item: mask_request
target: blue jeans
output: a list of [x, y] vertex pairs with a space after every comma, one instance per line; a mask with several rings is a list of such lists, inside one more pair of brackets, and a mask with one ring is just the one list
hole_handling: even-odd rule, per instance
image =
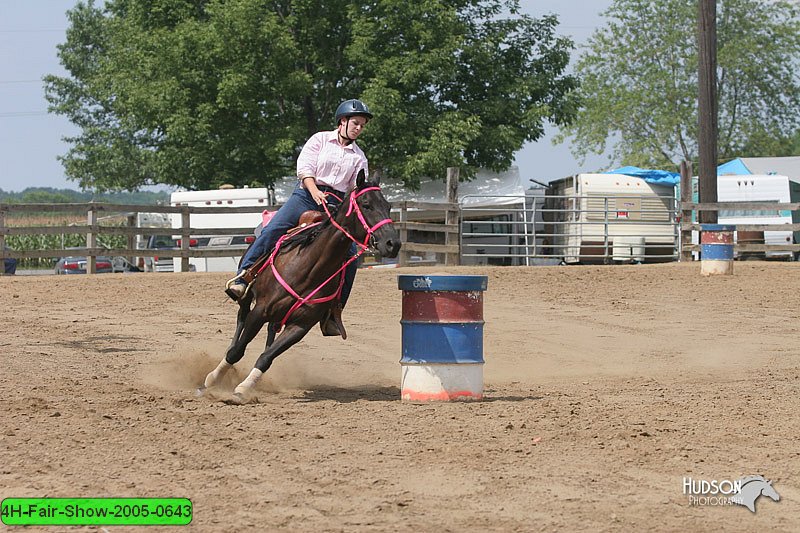
[[[313, 210], [324, 212], [324, 208], [316, 203], [305, 188], [298, 184], [287, 202], [279, 209], [244, 255], [240, 267], [240, 273], [253, 265], [260, 257], [270, 252], [280, 238], [290, 229], [297, 226], [301, 215], [306, 211]], [[351, 292], [357, 269], [357, 261], [353, 261], [348, 266], [345, 272], [345, 277], [341, 295], [341, 304], [345, 305]], [[337, 207], [340, 202], [335, 198], [329, 195], [327, 201], [329, 207]], [[355, 243], [350, 246], [349, 258], [356, 254], [357, 250]], [[320, 187], [323, 191], [327, 192], [328, 188]], [[344, 196], [343, 193], [335, 192], [339, 196]]]

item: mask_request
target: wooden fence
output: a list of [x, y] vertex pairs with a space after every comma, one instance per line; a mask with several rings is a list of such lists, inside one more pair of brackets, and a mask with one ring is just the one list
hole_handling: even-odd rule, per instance
[[[457, 194], [459, 175], [458, 168], [448, 168], [446, 184], [447, 203], [436, 203], [413, 201], [396, 202], [393, 206], [393, 211], [397, 211], [399, 215], [395, 224], [400, 232], [402, 245], [398, 261], [399, 265], [442, 263], [446, 265], [458, 265], [460, 257], [459, 231], [460, 227]], [[437, 259], [431, 260], [427, 259], [429, 254], [434, 254]], [[418, 260], [412, 261], [416, 254], [426, 254], [422, 256], [417, 255]]]
[[[197, 213], [211, 214], [220, 213], [260, 213], [264, 206], [242, 207], [208, 207], [137, 205], [125, 205], [89, 202], [85, 204], [0, 204], [0, 259], [10, 257], [19, 259], [30, 258], [56, 258], [72, 256], [87, 256], [87, 272], [94, 273], [96, 256], [120, 256], [129, 258], [140, 257], [181, 257], [183, 272], [189, 269], [189, 257], [223, 257], [241, 255], [241, 248], [190, 249], [190, 235], [200, 233], [207, 235], [239, 235], [252, 233], [254, 228], [231, 228], [203, 229], [191, 228], [189, 224], [190, 214]], [[86, 234], [86, 246], [81, 248], [22, 250], [5, 250], [5, 237], [12, 235], [43, 235]], [[86, 213], [86, 224], [19, 226], [7, 226], [8, 215], [21, 214], [42, 214], [65, 214]], [[146, 227], [136, 227], [137, 215], [139, 213], [157, 213], [180, 214], [182, 223], [180, 228]], [[181, 241], [180, 249], [137, 249], [136, 236], [161, 235], [165, 234], [180, 235]], [[123, 248], [106, 248], [98, 246], [98, 235], [124, 235], [128, 244]], [[126, 223], [111, 225], [102, 223], [103, 219], [124, 219]]]
[[[89, 202], [84, 204], [0, 204], [0, 261], [5, 258], [57, 258], [71, 256], [87, 256], [87, 272], [94, 272], [96, 256], [122, 256], [133, 262], [135, 257], [181, 257], [181, 271], [189, 271], [189, 258], [234, 257], [242, 254], [242, 248], [222, 247], [211, 249], [190, 247], [190, 237], [194, 235], [221, 236], [250, 234], [254, 228], [192, 228], [189, 224], [191, 214], [261, 213], [263, 206], [239, 207], [203, 207], [181, 206], [125, 205]], [[402, 246], [398, 262], [400, 266], [434, 264], [454, 265], [459, 263], [460, 256], [459, 235], [459, 205], [455, 202], [438, 203], [414, 201], [403, 201], [393, 204], [392, 217], [401, 236]], [[701, 230], [701, 224], [692, 222], [692, 212], [732, 209], [749, 210], [800, 211], [800, 203], [748, 202], [730, 202], [702, 203], [684, 202], [681, 206], [681, 260], [691, 260], [692, 253], [700, 251], [700, 245], [692, 243], [692, 232]], [[86, 246], [81, 248], [61, 249], [5, 250], [6, 237], [12, 235], [56, 235], [61, 234], [86, 234]], [[11, 215], [54, 214], [71, 214], [80, 213], [86, 217], [86, 224], [54, 225], [9, 226], [7, 222]], [[139, 212], [180, 214], [181, 228], [136, 227], [137, 216]], [[166, 234], [181, 236], [180, 249], [140, 249], [136, 247], [136, 237]], [[800, 252], [800, 245], [793, 242], [782, 244], [735, 243], [736, 252]], [[800, 223], [786, 224], [736, 224], [737, 231], [800, 231]], [[128, 244], [122, 248], [106, 248], [97, 245], [100, 235], [124, 235]], [[451, 185], [457, 182], [457, 173], [448, 172], [449, 197], [455, 198], [455, 189]], [[112, 225], [104, 222], [112, 218], [125, 222]]]
[[[251, 234], [254, 228], [190, 228], [190, 214], [262, 213], [264, 206], [235, 207], [215, 207], [128, 205], [89, 202], [84, 204], [0, 204], [0, 261], [5, 258], [56, 258], [72, 256], [87, 256], [87, 273], [94, 273], [96, 256], [123, 256], [133, 263], [135, 257], [181, 257], [181, 271], [189, 271], [189, 258], [234, 257], [242, 254], [242, 248], [222, 247], [211, 249], [190, 247], [190, 237], [194, 235], [223, 236]], [[411, 259], [414, 254], [431, 252], [444, 255], [443, 263], [458, 264], [458, 205], [454, 203], [429, 203], [404, 200], [393, 205], [392, 216], [401, 235], [403, 251], [399, 260], [400, 265], [415, 264]], [[13, 235], [60, 235], [65, 234], [86, 234], [86, 247], [62, 249], [5, 250], [6, 237]], [[85, 215], [86, 224], [9, 226], [8, 221], [12, 216], [41, 214], [60, 215], [75, 213]], [[181, 228], [137, 227], [137, 213], [157, 213], [180, 214]], [[136, 237], [164, 234], [180, 236], [180, 249], [140, 249], [136, 247]], [[414, 242], [408, 232], [431, 232], [444, 234], [444, 244], [432, 244], [428, 242]], [[106, 248], [97, 245], [100, 235], [121, 235], [126, 237], [127, 246], [120, 248]], [[117, 224], [107, 224], [108, 219], [117, 219]], [[420, 219], [418, 215], [422, 215], [428, 219]], [[436, 212], [446, 214], [436, 216]]]
[[[702, 225], [692, 220], [693, 211], [717, 211], [729, 209], [735, 209], [741, 211], [757, 211], [761, 210], [776, 211], [795, 211], [800, 210], [800, 203], [750, 202], [727, 202], [705, 203], [684, 202], [681, 206], [682, 215], [681, 220], [681, 260], [691, 260], [692, 252], [699, 252], [702, 246], [692, 243], [692, 231], [700, 231]], [[800, 252], [800, 245], [792, 242], [784, 244], [773, 244], [735, 243], [734, 252]], [[740, 224], [735, 224], [736, 231], [793, 231], [800, 231], [800, 224], [796, 223], [786, 224]]]

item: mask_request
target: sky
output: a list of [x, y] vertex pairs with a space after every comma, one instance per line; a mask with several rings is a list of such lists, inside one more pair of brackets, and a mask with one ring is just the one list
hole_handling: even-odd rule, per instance
[[[68, 179], [57, 157], [66, 153], [69, 145], [62, 138], [78, 134], [78, 129], [63, 117], [48, 113], [41, 79], [47, 74], [68, 75], [57, 59], [57, 45], [64, 42], [67, 25], [66, 12], [76, 4], [76, 0], [0, 0], [0, 188], [8, 192], [18, 192], [28, 187], [45, 187], [78, 189], [77, 183]], [[548, 127], [546, 136], [535, 143], [528, 143], [515, 157], [524, 183], [529, 179], [546, 182], [578, 173], [597, 170], [607, 165], [607, 158], [603, 155], [588, 157], [582, 166], [571, 154], [567, 143], [554, 146], [551, 141], [556, 130]], [[611, 5], [612, 0], [521, 0], [522, 11], [534, 17], [552, 13], [560, 16], [559, 34], [570, 36], [579, 45], [586, 42], [594, 30], [605, 24], [601, 13]]]

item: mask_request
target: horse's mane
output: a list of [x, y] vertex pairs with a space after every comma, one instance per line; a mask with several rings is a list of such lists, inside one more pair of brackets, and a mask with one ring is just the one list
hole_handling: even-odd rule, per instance
[[743, 487], [747, 484], [753, 481], [757, 481], [768, 482], [763, 476], [759, 475], [754, 475], [752, 476], [748, 476], [743, 478], [739, 480], [741, 482], [741, 486]]

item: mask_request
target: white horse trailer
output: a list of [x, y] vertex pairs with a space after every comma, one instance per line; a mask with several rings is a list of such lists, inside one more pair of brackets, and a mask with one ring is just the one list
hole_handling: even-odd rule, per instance
[[544, 215], [547, 235], [552, 238], [553, 255], [561, 256], [565, 263], [598, 263], [621, 262], [632, 263], [672, 261], [676, 259], [677, 234], [676, 217], [677, 205], [674, 186], [647, 182], [642, 178], [619, 174], [579, 174], [550, 183]]
[[[204, 235], [202, 229], [236, 228], [240, 229], [255, 228], [262, 220], [261, 213], [255, 210], [250, 213], [198, 213], [190, 214], [189, 226], [195, 230], [190, 238], [190, 247], [199, 249], [236, 248], [241, 251], [233, 256], [219, 257], [206, 257], [190, 258], [190, 264], [199, 272], [236, 272], [241, 256], [254, 239], [254, 232], [240, 232], [235, 235]], [[268, 200], [270, 192], [267, 188], [224, 188], [216, 190], [186, 191], [176, 192], [171, 194], [171, 206], [212, 207], [229, 207], [262, 206], [266, 208], [269, 204]], [[181, 214], [172, 214], [172, 225], [173, 231], [181, 229]], [[181, 258], [174, 258], [175, 272], [181, 271]]]
[[[717, 194], [719, 202], [763, 202], [788, 203], [800, 201], [800, 183], [784, 175], [754, 175], [720, 175], [717, 179]], [[797, 213], [775, 209], [756, 210], [736, 209], [736, 205], [719, 212], [717, 221], [721, 224], [746, 224], [750, 225], [769, 224], [792, 224]], [[736, 232], [735, 239], [741, 243], [751, 239], [755, 242], [762, 241], [768, 245], [787, 245], [798, 241], [799, 232], [781, 231], [747, 232]], [[779, 258], [792, 259], [792, 251], [769, 251], [764, 253], [766, 258]]]

